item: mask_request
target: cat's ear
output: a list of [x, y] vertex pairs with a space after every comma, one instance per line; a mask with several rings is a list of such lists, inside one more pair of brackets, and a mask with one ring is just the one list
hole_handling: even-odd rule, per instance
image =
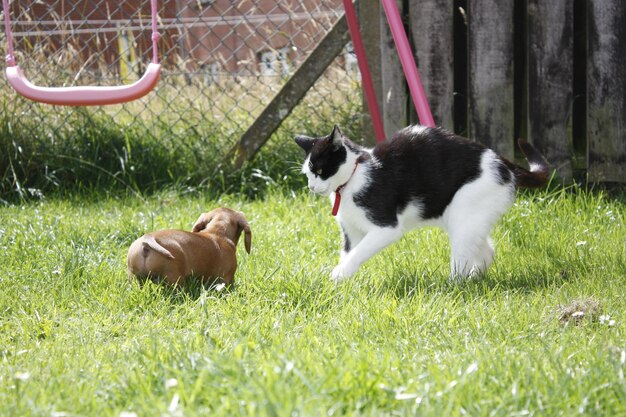
[[316, 141], [316, 139], [307, 136], [301, 135], [297, 135], [294, 139], [297, 144], [308, 154], [311, 150]]
[[330, 141], [335, 149], [340, 147], [343, 143], [343, 137], [344, 137], [338, 125], [335, 125], [332, 132], [329, 137]]

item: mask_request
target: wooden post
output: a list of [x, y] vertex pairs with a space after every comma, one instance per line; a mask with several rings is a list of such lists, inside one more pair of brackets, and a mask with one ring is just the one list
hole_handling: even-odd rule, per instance
[[557, 2], [548, 2], [541, 0], [528, 0], [528, 123], [529, 140], [537, 146], [564, 182], [572, 182], [572, 145], [571, 134], [573, 87], [573, 0], [565, 0]]
[[513, 64], [514, 58], [513, 26], [514, 0], [468, 0], [468, 110], [469, 136], [509, 158], [513, 158], [514, 128], [514, 102], [513, 91], [514, 75]]
[[[380, 31], [381, 27], [379, 23], [380, 9], [380, 5], [379, 1], [364, 1], [359, 2], [357, 11], [359, 18], [362, 39], [366, 50], [370, 72], [375, 89], [378, 105], [382, 108], [381, 56], [379, 44], [380, 40]], [[376, 143], [376, 137], [373, 128], [365, 97], [363, 97], [363, 132], [364, 140], [367, 145], [374, 146]]]
[[[388, 137], [398, 130], [408, 125], [407, 108], [408, 91], [401, 64], [387, 20], [382, 7], [379, 8], [380, 13], [379, 16], [381, 28], [380, 49], [382, 88], [382, 103], [383, 121], [386, 135]], [[396, 0], [400, 13], [403, 14], [402, 4], [402, 0]]]
[[588, 58], [587, 63], [588, 120], [587, 124], [588, 156], [588, 177], [591, 182], [626, 182], [626, 1], [588, 1]]
[[288, 116], [325, 70], [341, 52], [350, 39], [346, 18], [342, 16], [320, 43], [266, 107], [261, 114], [244, 133], [237, 144], [230, 150], [225, 159], [226, 164], [232, 163], [237, 170], [248, 160], [252, 158], [269, 139], [271, 135], [280, 125], [284, 119]]
[[409, 0], [409, 21], [414, 45], [415, 57], [421, 79], [436, 125], [441, 126], [453, 131], [454, 127], [453, 113], [454, 89], [453, 55], [454, 51], [453, 36], [453, 3], [448, 0]]

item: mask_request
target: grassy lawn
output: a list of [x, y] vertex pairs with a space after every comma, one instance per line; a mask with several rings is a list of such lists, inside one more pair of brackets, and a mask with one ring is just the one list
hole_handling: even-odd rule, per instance
[[[186, 415], [312, 416], [333, 415], [514, 416], [626, 415], [626, 261], [625, 199], [573, 189], [519, 195], [515, 206], [498, 225], [493, 235], [497, 250], [496, 261], [485, 279], [455, 286], [447, 281], [449, 257], [446, 236], [434, 228], [413, 232], [366, 264], [354, 278], [335, 287], [328, 277], [338, 257], [339, 235], [328, 201], [307, 194], [272, 189], [259, 199], [244, 201], [229, 195], [217, 201], [173, 191], [148, 198], [70, 198], [0, 207], [0, 416], [149, 416]], [[189, 229], [199, 213], [221, 205], [244, 210], [253, 230], [252, 252], [248, 257], [241, 244], [236, 285], [231, 291], [203, 290], [197, 287], [178, 292], [151, 283], [142, 289], [126, 280], [125, 257], [129, 244], [145, 231], [163, 228]]]

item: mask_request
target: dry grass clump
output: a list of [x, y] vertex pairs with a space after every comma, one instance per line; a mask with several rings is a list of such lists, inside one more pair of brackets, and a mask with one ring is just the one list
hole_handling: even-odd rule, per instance
[[559, 321], [564, 324], [574, 323], [575, 324], [579, 324], [587, 318], [590, 320], [595, 320], [599, 315], [601, 310], [599, 301], [591, 297], [574, 299], [570, 304], [559, 306], [558, 313]]

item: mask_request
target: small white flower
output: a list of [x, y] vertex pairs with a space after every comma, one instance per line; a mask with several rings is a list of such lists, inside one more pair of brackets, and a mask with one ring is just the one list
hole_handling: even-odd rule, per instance
[[580, 241], [576, 243], [576, 247], [578, 247], [587, 245], [587, 241]]
[[178, 394], [174, 394], [173, 398], [172, 399], [168, 408], [168, 410], [170, 413], [174, 413], [178, 408], [180, 398]]
[[402, 401], [407, 400], [411, 400], [419, 398], [419, 395], [415, 393], [399, 392], [397, 394], [396, 392], [395, 399], [398, 400]]
[[616, 323], [617, 322], [613, 319], [611, 319], [610, 315], [606, 314], [608, 315], [601, 315], [599, 318], [599, 320], [601, 324], [605, 324], [611, 327], [615, 325]]
[[169, 378], [171, 379], [166, 380], [165, 384], [165, 388], [168, 389], [175, 387], [178, 385], [178, 381], [174, 378]]
[[478, 364], [475, 362], [471, 364], [470, 365], [467, 369], [465, 373], [468, 374], [470, 374], [478, 370]]
[[30, 377], [30, 373], [28, 372], [16, 372], [15, 374], [15, 378], [21, 381], [27, 381]]

